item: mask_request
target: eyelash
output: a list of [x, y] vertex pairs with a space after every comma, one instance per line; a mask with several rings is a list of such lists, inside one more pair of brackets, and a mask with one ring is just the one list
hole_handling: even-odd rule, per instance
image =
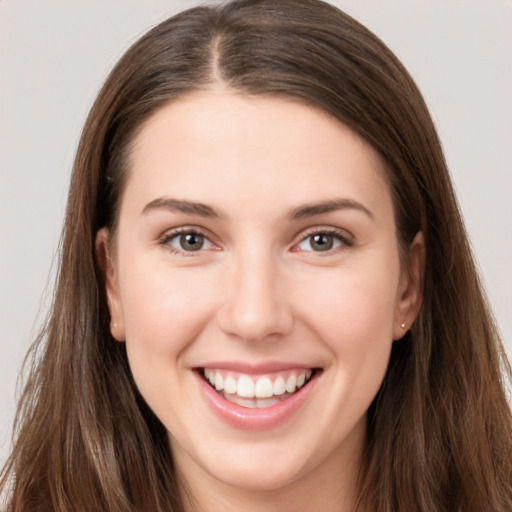
[[192, 251], [179, 250], [171, 245], [170, 242], [174, 239], [180, 236], [187, 235], [198, 235], [204, 238], [204, 240], [209, 242], [213, 247], [216, 247], [207, 235], [202, 232], [199, 228], [189, 227], [191, 228], [179, 228], [172, 231], [164, 234], [159, 241], [159, 244], [163, 246], [173, 254], [189, 257], [197, 256], [202, 250]]
[[315, 253], [319, 256], [326, 256], [346, 250], [354, 245], [354, 238], [346, 231], [333, 228], [328, 228], [314, 227], [307, 230], [301, 238], [299, 242], [293, 245], [296, 247], [308, 239], [316, 235], [323, 235], [332, 236], [340, 242], [340, 246], [324, 251], [302, 251], [304, 252]]
[[[325, 235], [334, 237], [340, 242], [339, 246], [335, 248], [326, 250], [325, 252], [312, 250], [303, 252], [307, 252], [316, 253], [321, 256], [324, 255], [330, 255], [337, 253], [353, 246], [354, 242], [353, 237], [345, 231], [332, 228], [315, 228], [308, 229], [298, 242], [294, 244], [294, 248], [298, 246], [310, 238], [316, 235]], [[199, 252], [203, 252], [202, 248], [196, 251], [188, 251], [176, 249], [169, 243], [177, 237], [191, 234], [200, 236], [214, 247], [216, 247], [209, 237], [198, 228], [179, 228], [164, 234], [159, 241], [159, 244], [166, 247], [171, 253], [189, 257], [197, 256]], [[291, 249], [295, 252], [301, 252], [297, 249]]]

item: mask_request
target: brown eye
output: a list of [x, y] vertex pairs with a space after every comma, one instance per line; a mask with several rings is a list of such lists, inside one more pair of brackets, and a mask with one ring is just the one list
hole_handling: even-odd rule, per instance
[[187, 232], [179, 232], [169, 236], [163, 241], [178, 252], [197, 252], [202, 250], [214, 248], [214, 245], [203, 235], [197, 232], [191, 231]]
[[320, 231], [305, 237], [297, 246], [298, 250], [309, 252], [326, 252], [344, 246], [349, 246], [351, 245], [343, 236], [336, 233], [322, 232]]
[[320, 233], [315, 235], [311, 236], [311, 239], [310, 243], [311, 247], [314, 251], [324, 251], [329, 250], [333, 247], [334, 241], [332, 235], [324, 234], [325, 233]]
[[204, 237], [196, 233], [189, 233], [180, 235], [179, 240], [180, 248], [186, 251], [198, 251], [203, 247], [204, 243]]

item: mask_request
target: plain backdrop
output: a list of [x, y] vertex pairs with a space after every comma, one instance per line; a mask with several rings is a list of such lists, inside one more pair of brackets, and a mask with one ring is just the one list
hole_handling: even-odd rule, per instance
[[[0, 465], [7, 455], [15, 406], [16, 379], [25, 353], [45, 315], [52, 288], [52, 266], [57, 250], [72, 160], [86, 114], [107, 73], [125, 49], [150, 27], [172, 14], [200, 2], [181, 0], [170, 1], [144, 0], [0, 0]], [[431, 110], [442, 140], [475, 252], [509, 355], [512, 351], [512, 143], [512, 2], [508, 0], [472, 0], [458, 1], [436, 0], [343, 0], [336, 3], [379, 35], [402, 60], [418, 83]]]

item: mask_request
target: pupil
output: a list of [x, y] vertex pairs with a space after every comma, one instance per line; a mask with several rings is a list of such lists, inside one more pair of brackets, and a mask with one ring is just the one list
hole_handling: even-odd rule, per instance
[[331, 249], [333, 245], [333, 238], [331, 235], [321, 234], [317, 234], [312, 237], [312, 241], [311, 245], [314, 250], [321, 251], [326, 251]]
[[185, 234], [181, 236], [180, 243], [181, 247], [185, 250], [190, 251], [196, 251], [202, 248], [204, 241], [203, 236], [192, 233], [188, 233], [190, 234]]

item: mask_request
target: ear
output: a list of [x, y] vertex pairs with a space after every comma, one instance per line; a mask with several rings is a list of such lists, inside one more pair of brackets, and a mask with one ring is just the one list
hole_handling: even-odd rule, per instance
[[95, 244], [97, 260], [103, 276], [103, 280], [111, 319], [110, 326], [110, 330], [112, 335], [116, 340], [121, 342], [125, 340], [124, 320], [121, 305], [116, 267], [112, 255], [111, 243], [109, 245], [109, 231], [106, 227], [97, 232]]
[[393, 339], [397, 340], [403, 337], [410, 328], [417, 316], [422, 302], [423, 285], [423, 281], [425, 266], [425, 247], [424, 238], [422, 232], [418, 232], [410, 246], [406, 262], [403, 269], [402, 269], [398, 291], [393, 330]]

